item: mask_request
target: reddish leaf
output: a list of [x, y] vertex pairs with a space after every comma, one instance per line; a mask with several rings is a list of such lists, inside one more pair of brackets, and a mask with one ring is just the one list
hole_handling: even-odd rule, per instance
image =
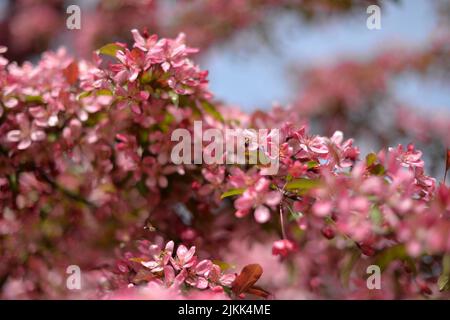
[[69, 66], [64, 69], [63, 72], [64, 75], [68, 83], [71, 85], [75, 84], [77, 82], [79, 74], [78, 63], [75, 61], [73, 61], [73, 62], [69, 64]]
[[447, 149], [446, 160], [446, 168], [444, 178], [444, 184], [446, 180], [447, 173], [450, 169], [450, 149]]
[[447, 153], [446, 166], [446, 170], [450, 170], [450, 149], [447, 149]]
[[258, 264], [251, 264], [244, 267], [241, 272], [236, 278], [232, 285], [232, 290], [236, 295], [240, 295], [242, 293], [248, 292], [258, 280], [261, 276], [263, 272], [262, 267]]
[[143, 262], [147, 261], [147, 258], [134, 257], [127, 260], [134, 262], [141, 264], [139, 263]]
[[266, 299], [270, 296], [270, 293], [267, 291], [259, 287], [255, 286], [254, 286], [250, 288], [245, 292], [252, 294], [263, 298]]

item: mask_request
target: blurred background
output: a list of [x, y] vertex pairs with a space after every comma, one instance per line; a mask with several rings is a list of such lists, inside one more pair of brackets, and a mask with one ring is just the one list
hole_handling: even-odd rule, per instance
[[[0, 45], [8, 46], [7, 59], [21, 63], [26, 60], [36, 62], [43, 51], [64, 46], [76, 57], [89, 59], [94, 50], [107, 43], [116, 41], [130, 42], [130, 29], [136, 28], [163, 36], [173, 37], [182, 32], [186, 33], [188, 45], [201, 49], [196, 62], [209, 71], [210, 87], [217, 100], [228, 106], [237, 106], [245, 111], [268, 110], [279, 104], [305, 119], [315, 133], [327, 135], [338, 129], [343, 131], [347, 137], [354, 137], [364, 153], [400, 143], [416, 142], [425, 151], [430, 170], [439, 177], [443, 172], [445, 148], [449, 146], [450, 118], [449, 62], [450, 30], [450, 1], [410, 0], [246, 0], [108, 0], [14, 0], [0, 0]], [[81, 7], [81, 30], [66, 29], [66, 8], [73, 3]], [[365, 11], [371, 3], [381, 6], [381, 30], [369, 30], [365, 24], [369, 14]]]

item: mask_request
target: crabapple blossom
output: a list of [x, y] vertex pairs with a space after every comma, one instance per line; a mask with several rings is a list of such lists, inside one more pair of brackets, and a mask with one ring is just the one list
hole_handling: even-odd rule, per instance
[[44, 131], [39, 129], [36, 124], [30, 122], [30, 121], [26, 115], [22, 113], [16, 115], [16, 121], [19, 127], [19, 129], [12, 130], [8, 132], [6, 138], [8, 142], [12, 142], [17, 143], [17, 149], [22, 150], [26, 149], [34, 142], [40, 141], [44, 140], [46, 136]]
[[[235, 277], [234, 274], [225, 274], [221, 271], [219, 266], [215, 265], [211, 260], [205, 259], [198, 262], [198, 258], [195, 255], [195, 247], [191, 247], [189, 250], [183, 245], [179, 245], [177, 249], [174, 258], [173, 256], [174, 242], [170, 240], [162, 251], [158, 245], [151, 244], [148, 250], [144, 248], [139, 251], [145, 256], [133, 257], [131, 253], [125, 256], [125, 261], [118, 264], [119, 271], [125, 275], [129, 270], [121, 264], [130, 265], [138, 261], [145, 269], [138, 269], [134, 281], [146, 280], [149, 283], [154, 282], [158, 284], [175, 290], [179, 290], [183, 284], [201, 290], [210, 289], [215, 292], [219, 292], [223, 291], [223, 287], [230, 287]], [[152, 276], [149, 277], [144, 274], [146, 269], [150, 269]], [[150, 253], [151, 257], [147, 256]], [[147, 261], [148, 258], [152, 259]]]
[[270, 191], [270, 181], [264, 177], [260, 177], [253, 186], [249, 187], [243, 194], [243, 195], [236, 200], [234, 204], [237, 210], [235, 214], [238, 217], [242, 217], [248, 214], [251, 209], [254, 208], [254, 212], [255, 220], [260, 223], [266, 223], [270, 218], [270, 213], [269, 208], [275, 207], [281, 200], [282, 196], [280, 192], [276, 191]]
[[286, 257], [289, 253], [293, 252], [295, 248], [295, 244], [291, 241], [286, 239], [281, 239], [283, 240], [278, 240], [273, 243], [272, 252], [275, 255], [279, 255], [283, 257]]
[[[174, 245], [173, 241], [169, 241], [166, 245], [163, 251], [154, 254], [153, 256], [154, 260], [141, 262], [144, 267], [148, 268], [153, 272], [159, 272], [163, 271], [165, 267], [168, 263], [171, 258], [174, 246]], [[155, 250], [155, 247], [151, 249]]]
[[[96, 51], [91, 60], [76, 60], [63, 49], [44, 53], [36, 64], [10, 62], [1, 56], [6, 49], [0, 46], [0, 254], [2, 258], [0, 298], [237, 298], [251, 294], [287, 298], [419, 298], [430, 295], [434, 298], [449, 298], [447, 287], [450, 223], [450, 190], [444, 181], [430, 175], [427, 166], [427, 150], [420, 151], [416, 144], [383, 146], [380, 151], [363, 154], [353, 138], [343, 138], [356, 132], [349, 118], [340, 122], [341, 128], [327, 127], [326, 134], [316, 134], [310, 123], [322, 107], [337, 108], [339, 114], [358, 113], [367, 99], [364, 93], [374, 88], [377, 93], [385, 94], [387, 77], [428, 62], [426, 53], [408, 56], [409, 63], [402, 63], [390, 55], [378, 57], [376, 61], [346, 64], [312, 71], [304, 92], [293, 105], [285, 108], [277, 105], [267, 112], [258, 111], [248, 114], [214, 100], [208, 86], [207, 72], [193, 63], [190, 56], [197, 51], [187, 46], [185, 34], [172, 39], [132, 30], [133, 44], [115, 43], [105, 45]], [[170, 157], [174, 145], [170, 134], [180, 128], [191, 134], [196, 120], [220, 132], [240, 128], [247, 133], [246, 154], [257, 151], [279, 160], [279, 170], [273, 175], [264, 175], [265, 164], [173, 164]], [[68, 261], [85, 271], [86, 287], [78, 293], [66, 292], [60, 274], [66, 269]], [[365, 287], [365, 269], [372, 264], [380, 265], [384, 289], [374, 293]], [[256, 270], [262, 286], [240, 286], [239, 281], [247, 280], [245, 270]], [[447, 133], [446, 121], [441, 127], [424, 122], [414, 130]], [[269, 129], [259, 142], [252, 134], [260, 129]], [[446, 52], [442, 46], [436, 46], [436, 52]]]

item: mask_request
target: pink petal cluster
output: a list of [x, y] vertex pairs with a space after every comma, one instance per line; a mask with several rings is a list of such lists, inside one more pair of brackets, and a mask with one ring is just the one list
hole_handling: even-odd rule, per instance
[[[153, 244], [141, 251], [140, 257], [135, 257], [128, 253], [125, 254], [125, 259], [119, 262], [118, 268], [126, 277], [132, 273], [136, 274], [133, 281], [137, 285], [143, 280], [137, 277], [149, 269], [151, 276], [144, 278], [146, 287], [150, 282], [154, 282], [159, 285], [179, 292], [185, 286], [196, 289], [203, 290], [207, 289], [217, 293], [223, 292], [225, 288], [230, 287], [235, 278], [235, 274], [225, 274], [218, 265], [207, 259], [201, 260], [195, 255], [196, 248], [193, 246], [189, 249], [183, 245], [179, 245], [174, 255], [174, 247], [174, 241], [169, 241], [162, 250], [159, 246]], [[145, 241], [141, 246], [148, 245]]]

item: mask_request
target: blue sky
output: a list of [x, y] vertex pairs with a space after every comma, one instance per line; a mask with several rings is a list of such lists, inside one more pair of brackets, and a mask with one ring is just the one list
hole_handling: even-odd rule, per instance
[[[248, 30], [240, 33], [221, 46], [210, 50], [200, 61], [202, 68], [210, 70], [211, 88], [217, 98], [232, 104], [237, 104], [248, 110], [270, 107], [276, 101], [285, 104], [292, 98], [295, 86], [290, 71], [293, 65], [304, 67], [316, 64], [331, 63], [345, 57], [363, 58], [374, 54], [380, 49], [400, 44], [412, 47], [426, 43], [436, 26], [437, 18], [431, 0], [409, 0], [396, 4], [388, 2], [381, 12], [382, 30], [368, 30], [366, 26], [367, 13], [362, 9], [351, 16], [332, 19], [321, 24], [306, 24], [287, 14], [275, 15], [269, 23], [273, 23], [270, 33], [270, 45], [263, 44], [256, 29]], [[404, 101], [430, 108], [450, 111], [450, 92], [445, 92], [444, 85], [409, 77], [403, 77], [394, 86], [396, 94]]]

